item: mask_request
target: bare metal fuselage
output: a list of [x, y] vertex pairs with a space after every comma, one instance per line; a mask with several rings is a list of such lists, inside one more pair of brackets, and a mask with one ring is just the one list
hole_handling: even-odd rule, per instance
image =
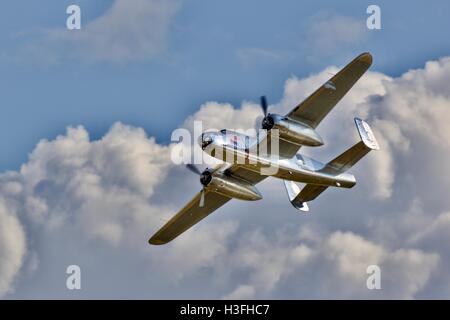
[[298, 154], [290, 159], [282, 158], [278, 156], [276, 152], [262, 154], [254, 151], [259, 151], [252, 148], [252, 145], [257, 145], [256, 141], [247, 145], [243, 145], [240, 141], [254, 141], [255, 139], [249, 137], [238, 133], [232, 133], [233, 137], [232, 143], [229, 142], [230, 132], [225, 135], [218, 132], [209, 132], [212, 142], [203, 151], [214, 157], [225, 162], [215, 173], [220, 174], [226, 173], [226, 169], [232, 165], [238, 165], [244, 167], [249, 170], [264, 176], [270, 176], [285, 180], [318, 185], [351, 188], [356, 184], [356, 179], [352, 174], [346, 173], [341, 173], [333, 170], [322, 163], [309, 157]]

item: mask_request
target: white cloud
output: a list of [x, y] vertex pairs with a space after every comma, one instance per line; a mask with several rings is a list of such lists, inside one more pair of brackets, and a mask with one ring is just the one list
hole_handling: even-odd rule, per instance
[[221, 103], [210, 101], [202, 105], [198, 111], [186, 120], [183, 126], [190, 129], [193, 127], [193, 121], [201, 121], [204, 130], [213, 129], [232, 128], [246, 130], [254, 127], [255, 121], [255, 116], [261, 113], [259, 105], [251, 102], [243, 102], [242, 106], [238, 109], [235, 109], [231, 104], [225, 103]]
[[26, 250], [25, 237], [25, 233], [22, 226], [14, 212], [10, 212], [8, 208], [2, 203], [2, 199], [0, 197], [0, 297], [12, 289], [13, 280], [19, 271], [23, 261]]
[[[25, 254], [29, 256], [29, 264], [34, 264], [39, 258], [36, 254], [36, 244], [51, 235], [60, 234], [65, 237], [75, 233], [77, 237], [73, 241], [88, 249], [91, 244], [105, 245], [111, 248], [136, 248], [140, 251], [150, 248], [147, 242], [151, 232], [155, 230], [178, 208], [168, 202], [164, 205], [155, 204], [152, 197], [173, 165], [170, 161], [170, 146], [159, 146], [153, 138], [148, 138], [142, 129], [116, 123], [102, 139], [92, 142], [84, 127], [68, 128], [66, 133], [51, 141], [41, 140], [31, 154], [28, 162], [21, 167], [20, 172], [1, 174], [2, 186], [0, 190], [0, 220], [5, 231], [0, 237], [0, 252], [3, 258], [0, 267], [2, 271], [0, 294], [5, 294], [22, 266]], [[236, 230], [236, 223], [227, 223], [215, 226], [211, 225], [202, 231], [183, 235], [183, 241], [174, 243], [170, 251], [151, 258], [155, 264], [162, 261], [166, 266], [175, 265], [162, 272], [172, 271], [170, 275], [176, 274], [175, 280], [180, 279], [201, 267], [212, 265], [217, 257], [227, 252], [226, 239]], [[39, 230], [39, 234], [33, 233], [28, 240], [34, 244], [26, 254], [23, 224], [34, 230]], [[65, 247], [70, 239], [61, 239], [61, 251]], [[174, 199], [169, 192], [166, 200]], [[28, 264], [27, 269], [36, 269]]]
[[200, 269], [214, 267], [216, 263], [221, 263], [223, 258], [229, 254], [228, 246], [230, 237], [236, 235], [238, 224], [228, 221], [223, 223], [212, 223], [208, 225], [199, 226], [195, 232], [187, 233], [180, 236], [180, 240], [172, 243], [170, 249], [163, 253], [159, 259], [166, 268], [167, 277], [175, 280], [179, 280], [196, 272]]
[[249, 285], [241, 285], [235, 289], [233, 292], [228, 295], [225, 296], [224, 299], [232, 300], [247, 299], [251, 299], [253, 298], [255, 294], [255, 288]]
[[387, 274], [383, 275], [383, 279], [385, 279], [385, 284], [383, 290], [387, 291], [385, 297], [390, 298], [413, 299], [418, 292], [423, 289], [429, 279], [436, 270], [440, 259], [439, 255], [435, 253], [425, 253], [419, 250], [409, 250], [401, 249], [392, 253], [387, 257], [382, 270], [389, 270]]
[[[271, 298], [409, 298], [433, 296], [433, 286], [450, 284], [450, 279], [445, 274], [450, 262], [447, 243], [449, 202], [447, 196], [450, 180], [445, 174], [450, 156], [450, 146], [447, 142], [450, 99], [445, 86], [450, 76], [450, 58], [427, 63], [425, 68], [407, 72], [399, 78], [391, 78], [376, 72], [368, 72], [340, 103], [318, 129], [325, 139], [326, 148], [301, 150], [326, 161], [357, 140], [352, 118], [358, 116], [370, 120], [382, 149], [362, 161], [353, 170], [359, 183], [353, 190], [329, 190], [311, 204], [312, 215], [296, 215], [279, 186], [269, 181], [257, 187], [269, 191], [265, 200], [250, 204], [234, 201], [167, 246], [149, 247], [146, 241], [151, 234], [199, 189], [197, 180], [169, 162], [172, 146], [160, 146], [141, 129], [117, 123], [100, 140], [91, 141], [84, 127], [69, 128], [65, 134], [49, 141], [42, 140], [19, 171], [0, 174], [0, 226], [5, 229], [0, 234], [0, 295], [10, 291], [14, 282], [17, 290], [10, 295], [26, 296], [26, 280], [33, 275], [48, 282], [54, 281], [45, 268], [58, 268], [69, 247], [84, 258], [91, 271], [102, 273], [103, 261], [92, 258], [99, 252], [122, 264], [117, 274], [129, 273], [127, 280], [141, 287], [140, 296], [147, 296], [150, 291], [157, 297], [180, 293], [180, 297]], [[255, 102], [245, 102], [237, 109], [228, 104], [209, 102], [184, 123], [190, 129], [194, 119], [204, 120], [204, 128], [250, 128], [261, 111]], [[290, 78], [286, 83], [283, 99], [271, 108], [271, 112], [286, 112], [313, 91], [337, 69], [333, 67], [304, 79]], [[369, 264], [379, 264], [382, 271], [382, 291], [368, 291], [365, 285], [366, 269]], [[97, 285], [99, 297], [114, 293], [112, 282], [106, 293], [100, 281]], [[20, 277], [20, 270], [36, 270], [25, 278]], [[450, 291], [441, 289], [442, 298], [450, 296]], [[55, 254], [50, 256], [45, 249], [50, 247]]]
[[[224, 298], [230, 299], [243, 297], [248, 298], [265, 298], [270, 297], [272, 292], [278, 288], [296, 293], [291, 298], [307, 298], [309, 293], [315, 298], [319, 292], [322, 298], [365, 298], [378, 297], [404, 299], [412, 298], [418, 291], [422, 289], [439, 262], [439, 256], [435, 254], [428, 254], [419, 250], [399, 250], [391, 251], [360, 236], [351, 232], [336, 231], [328, 235], [317, 233], [318, 242], [306, 244], [298, 232], [288, 236], [284, 235], [273, 238], [263, 234], [258, 231], [247, 235], [240, 248], [231, 256], [235, 259], [229, 265], [235, 265], [240, 262], [240, 268], [250, 268], [249, 277], [250, 283], [246, 285], [240, 285]], [[382, 292], [375, 293], [367, 289], [366, 284], [367, 275], [366, 270], [369, 265], [379, 265], [382, 271]], [[295, 240], [295, 243], [289, 243], [288, 239]], [[310, 234], [317, 232], [309, 229]]]

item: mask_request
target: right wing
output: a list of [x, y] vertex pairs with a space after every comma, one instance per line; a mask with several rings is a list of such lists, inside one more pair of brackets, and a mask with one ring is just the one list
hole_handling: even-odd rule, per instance
[[329, 80], [295, 108], [287, 114], [287, 117], [304, 123], [314, 128], [316, 128], [322, 120], [350, 89], [356, 82], [367, 70], [372, 65], [372, 57], [370, 53], [363, 53], [357, 57], [347, 65]]
[[197, 193], [197, 195], [183, 208], [174, 216], [160, 229], [150, 238], [149, 243], [156, 245], [161, 245], [169, 242], [207, 216], [230, 200], [230, 198], [209, 190], [206, 190], [204, 196], [204, 204], [201, 208], [199, 205], [200, 204], [201, 192]]

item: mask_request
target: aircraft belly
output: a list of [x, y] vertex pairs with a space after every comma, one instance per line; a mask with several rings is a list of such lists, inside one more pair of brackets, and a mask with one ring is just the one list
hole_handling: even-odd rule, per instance
[[357, 183], [352, 175], [340, 176], [325, 175], [321, 173], [317, 172], [299, 172], [280, 169], [278, 174], [273, 176], [285, 180], [308, 184], [314, 184], [319, 185], [340, 187], [349, 188], [353, 187]]
[[279, 166], [279, 171], [273, 176], [275, 177], [283, 179], [302, 183], [323, 185], [328, 186], [334, 186], [348, 188], [352, 187], [357, 183], [353, 175], [347, 173], [343, 173], [338, 175], [334, 175], [329, 173], [313, 170], [312, 170], [305, 166], [297, 164], [295, 160], [282, 160], [278, 162]]

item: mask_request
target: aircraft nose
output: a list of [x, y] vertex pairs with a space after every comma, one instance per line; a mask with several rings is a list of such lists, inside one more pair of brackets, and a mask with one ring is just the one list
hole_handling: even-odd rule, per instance
[[210, 135], [212, 134], [204, 133], [199, 137], [199, 145], [204, 149], [210, 144], [213, 142], [213, 137]]

